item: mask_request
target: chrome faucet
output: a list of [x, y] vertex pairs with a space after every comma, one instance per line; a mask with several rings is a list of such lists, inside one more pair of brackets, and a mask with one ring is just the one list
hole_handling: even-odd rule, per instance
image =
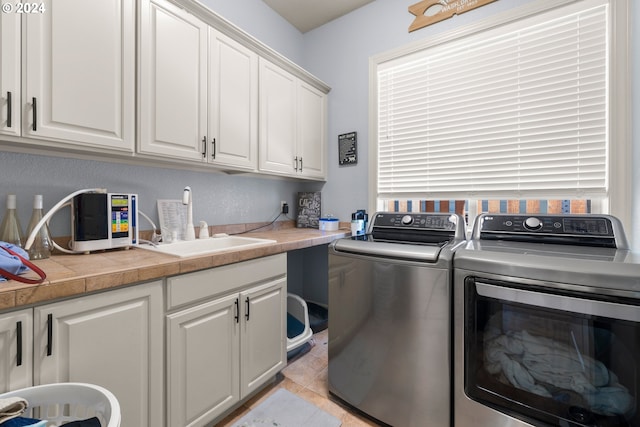
[[195, 232], [193, 223], [192, 202], [192, 189], [187, 185], [184, 189], [183, 194], [182, 203], [187, 206], [187, 222], [185, 231], [184, 236], [184, 240], [195, 240]]

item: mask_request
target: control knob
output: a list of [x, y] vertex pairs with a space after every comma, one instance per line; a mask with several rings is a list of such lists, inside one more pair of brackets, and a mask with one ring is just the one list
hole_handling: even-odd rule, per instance
[[543, 224], [538, 218], [534, 217], [528, 217], [524, 222], [524, 227], [529, 230], [538, 230], [542, 228]]
[[412, 216], [410, 215], [404, 215], [401, 220], [402, 224], [405, 225], [410, 225], [412, 224], [414, 220]]

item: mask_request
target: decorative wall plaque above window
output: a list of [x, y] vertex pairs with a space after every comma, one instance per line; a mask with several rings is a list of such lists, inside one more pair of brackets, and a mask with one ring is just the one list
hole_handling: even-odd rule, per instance
[[416, 30], [435, 23], [477, 8], [497, 0], [424, 0], [408, 7], [408, 11], [416, 17], [409, 28], [409, 32]]

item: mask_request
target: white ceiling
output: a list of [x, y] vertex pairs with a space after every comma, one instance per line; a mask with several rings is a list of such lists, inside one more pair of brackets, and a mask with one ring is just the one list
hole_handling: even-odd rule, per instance
[[373, 1], [374, 0], [263, 0], [266, 4], [274, 10], [300, 31], [304, 33], [346, 14]]

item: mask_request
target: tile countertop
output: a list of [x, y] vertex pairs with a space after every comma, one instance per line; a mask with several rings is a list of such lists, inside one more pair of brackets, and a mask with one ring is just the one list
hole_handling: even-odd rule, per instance
[[[295, 228], [292, 221], [243, 234], [244, 236], [275, 240], [275, 243], [248, 249], [239, 248], [208, 255], [201, 255], [183, 258], [136, 248], [113, 250], [93, 253], [88, 255], [54, 255], [49, 259], [32, 261], [47, 273], [47, 279], [40, 285], [23, 284], [16, 281], [0, 282], [0, 310], [7, 310], [67, 297], [79, 296], [86, 293], [162, 278], [169, 276], [238, 262], [318, 245], [327, 244], [336, 239], [351, 235], [347, 224], [336, 231], [321, 231], [309, 228]], [[256, 228], [249, 224], [222, 227], [209, 227], [212, 233], [225, 232], [229, 234], [239, 233]], [[25, 277], [36, 277], [34, 273], [29, 272]]]

